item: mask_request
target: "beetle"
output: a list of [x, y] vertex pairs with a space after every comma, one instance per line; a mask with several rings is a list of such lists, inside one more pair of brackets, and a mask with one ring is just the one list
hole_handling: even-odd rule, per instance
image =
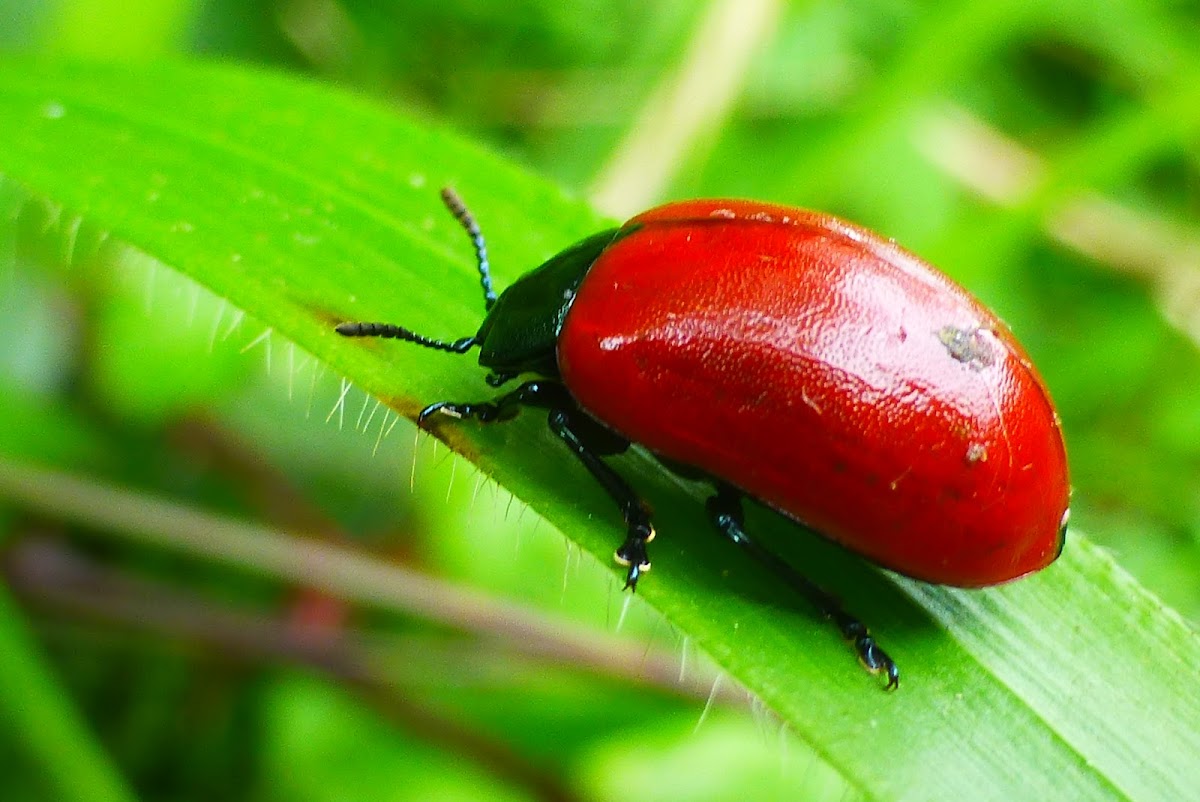
[[487, 314], [475, 335], [451, 341], [434, 339], [388, 323], [342, 323], [336, 329], [341, 335], [389, 337], [460, 355], [477, 346], [488, 384], [497, 388], [521, 376], [534, 376], [489, 402], [436, 402], [420, 411], [420, 426], [437, 414], [487, 423], [510, 419], [524, 406], [547, 409], [549, 426], [618, 504], [627, 532], [616, 553], [631, 591], [650, 566], [647, 548], [655, 533], [647, 506], [605, 459], [640, 444], [670, 469], [713, 485], [706, 509], [715, 529], [779, 574], [838, 627], [868, 671], [885, 675], [887, 689], [898, 687], [899, 669], [862, 623], [830, 595], [747, 535], [741, 502], [748, 496], [889, 570], [928, 582], [963, 587], [992, 586], [1042, 569], [1060, 555], [1069, 514], [1069, 480], [1061, 425], [1045, 384], [1005, 323], [946, 275], [890, 240], [828, 214], [747, 200], [692, 200], [662, 205], [564, 249], [497, 295], [492, 286], [486, 244], [475, 220], [452, 189], [441, 197], [473, 242]]

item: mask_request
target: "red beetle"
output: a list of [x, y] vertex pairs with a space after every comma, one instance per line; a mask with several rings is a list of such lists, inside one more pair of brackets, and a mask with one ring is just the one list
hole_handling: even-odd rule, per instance
[[929, 582], [968, 587], [997, 584], [1043, 568], [1056, 558], [1064, 543], [1069, 491], [1063, 434], [1048, 393], [1024, 351], [996, 316], [942, 273], [889, 240], [826, 214], [750, 201], [698, 200], [663, 205], [566, 249], [495, 297], [480, 229], [455, 195], [447, 189], [442, 196], [475, 244], [488, 313], [477, 335], [451, 342], [434, 340], [388, 324], [346, 323], [336, 329], [344, 335], [393, 337], [460, 354], [478, 345], [492, 387], [528, 373], [540, 375], [490, 403], [435, 403], [421, 412], [421, 423], [437, 412], [487, 422], [510, 418], [524, 404], [549, 409], [549, 423], [619, 505], [628, 529], [616, 558], [628, 567], [627, 588], [649, 567], [646, 544], [655, 536], [648, 512], [633, 489], [602, 458], [640, 443], [672, 469], [714, 483], [708, 514], [721, 532], [783, 575], [851, 640], [863, 665], [898, 685], [898, 668], [862, 625], [827, 594], [748, 538], [743, 527], [741, 498], [752, 497], [886, 568]]

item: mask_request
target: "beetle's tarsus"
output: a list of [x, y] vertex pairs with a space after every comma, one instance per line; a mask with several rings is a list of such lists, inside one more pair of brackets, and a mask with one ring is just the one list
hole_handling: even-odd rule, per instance
[[887, 653], [878, 645], [865, 626], [858, 620], [849, 618], [846, 614], [842, 613], [840, 622], [837, 616], [831, 616], [838, 624], [847, 640], [852, 644], [861, 665], [872, 674], [881, 674], [887, 678], [885, 690], [897, 690], [899, 683], [899, 669]]
[[651, 566], [648, 556], [647, 544], [654, 538], [654, 531], [647, 521], [640, 520], [631, 524], [626, 540], [616, 551], [614, 557], [617, 563], [628, 567], [624, 590], [636, 591], [637, 582], [641, 575], [649, 571]]
[[484, 423], [505, 419], [515, 414], [515, 410], [509, 410], [496, 404], [486, 402], [482, 403], [471, 403], [437, 402], [423, 409], [419, 414], [417, 420], [418, 426], [428, 428], [427, 422], [433, 416], [439, 414], [445, 415], [458, 419], [469, 419]]
[[432, 416], [438, 413], [443, 412], [453, 417], [460, 418], [463, 416], [454, 409], [459, 405], [455, 405], [449, 402], [437, 402], [422, 409], [418, 416], [417, 421], [418, 426], [422, 428], [426, 428], [426, 421]]
[[425, 428], [428, 419], [438, 413], [448, 415], [457, 419], [471, 420], [482, 423], [492, 423], [508, 420], [516, 416], [522, 406], [549, 406], [559, 403], [565, 392], [560, 386], [552, 382], [540, 381], [528, 381], [512, 391], [489, 402], [456, 402], [442, 401], [427, 406], [419, 414], [417, 420], [419, 426]]
[[882, 649], [878, 647], [873, 638], [868, 636], [855, 642], [855, 647], [861, 661], [868, 671], [875, 674], [882, 674], [886, 679], [885, 690], [891, 691], [899, 688], [899, 670], [896, 664]]

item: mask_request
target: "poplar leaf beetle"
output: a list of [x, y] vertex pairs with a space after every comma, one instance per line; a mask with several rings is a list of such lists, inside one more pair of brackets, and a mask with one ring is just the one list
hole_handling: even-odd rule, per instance
[[632, 590], [650, 566], [648, 545], [656, 534], [646, 504], [605, 459], [639, 443], [670, 469], [713, 484], [706, 511], [716, 529], [794, 587], [851, 642], [862, 665], [897, 688], [900, 670], [863, 625], [826, 592], [746, 534], [742, 502], [752, 498], [887, 569], [927, 582], [963, 587], [991, 586], [1040, 570], [1060, 555], [1068, 517], [1069, 485], [1063, 434], [1048, 392], [1024, 350], [997, 316], [936, 268], [877, 234], [824, 213], [745, 200], [695, 200], [665, 204], [574, 244], [496, 295], [481, 230], [459, 198], [448, 188], [441, 197], [473, 242], [487, 313], [476, 334], [456, 340], [437, 340], [388, 323], [343, 323], [336, 328], [341, 335], [389, 337], [460, 355], [476, 347], [489, 384], [498, 388], [523, 376], [517, 387], [487, 402], [437, 402], [420, 412], [419, 425], [440, 414], [485, 423], [507, 420], [525, 406], [546, 409], [549, 426], [617, 504], [627, 531], [615, 557], [626, 569], [625, 587]]

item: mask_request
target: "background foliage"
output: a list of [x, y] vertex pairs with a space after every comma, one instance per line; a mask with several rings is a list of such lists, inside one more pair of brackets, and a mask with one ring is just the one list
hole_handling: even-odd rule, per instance
[[[95, 798], [96, 789], [132, 787], [143, 798], [617, 798], [722, 799], [745, 794], [792, 799], [928, 794], [849, 780], [830, 739], [794, 738], [775, 719], [753, 712], [671, 626], [617, 593], [611, 577], [466, 465], [354, 394], [296, 351], [256, 339], [257, 329], [213, 298], [9, 181], [0, 185], [0, 420], [0, 452], [108, 480], [117, 493], [93, 504], [141, 514], [144, 493], [196, 509], [374, 549], [380, 561], [458, 580], [438, 609], [465, 609], [465, 620], [423, 622], [319, 593], [219, 563], [103, 537], [61, 518], [0, 506], [11, 598], [4, 599], [6, 636], [48, 664], [23, 664], [11, 650], [5, 670], [26, 717], [0, 736], [0, 762], [10, 798]], [[1143, 2], [750, 3], [354, 2], [0, 2], [0, 42], [8, 52], [143, 61], [183, 55], [214, 57], [308, 75], [379, 99], [438, 128], [447, 124], [619, 215], [671, 196], [742, 195], [825, 208], [882, 230], [939, 264], [996, 308], [1022, 337], [1050, 384], [1064, 419], [1072, 459], [1075, 524], [1189, 621], [1200, 617], [1200, 283], [1197, 262], [1197, 131], [1200, 127], [1200, 10], [1188, 4]], [[584, 210], [489, 233], [502, 278], [522, 272], [510, 255], [553, 253], [557, 230], [586, 231], [594, 219]], [[423, 176], [413, 173], [413, 208], [395, 212], [432, 232], [448, 263], [466, 258]], [[538, 198], [482, 199], [493, 220], [519, 221], [506, 207], [542, 209]], [[423, 380], [478, 389], [468, 364]], [[59, 756], [52, 778], [25, 756], [30, 741]], [[468, 332], [474, 314], [451, 308], [445, 329]], [[1088, 611], [1053, 609], [1047, 615], [1089, 628]], [[1194, 665], [1155, 667], [1194, 679]], [[495, 606], [501, 597], [529, 605], [517, 611]], [[441, 326], [436, 304], [422, 327]], [[48, 484], [65, 500], [78, 488]]]

